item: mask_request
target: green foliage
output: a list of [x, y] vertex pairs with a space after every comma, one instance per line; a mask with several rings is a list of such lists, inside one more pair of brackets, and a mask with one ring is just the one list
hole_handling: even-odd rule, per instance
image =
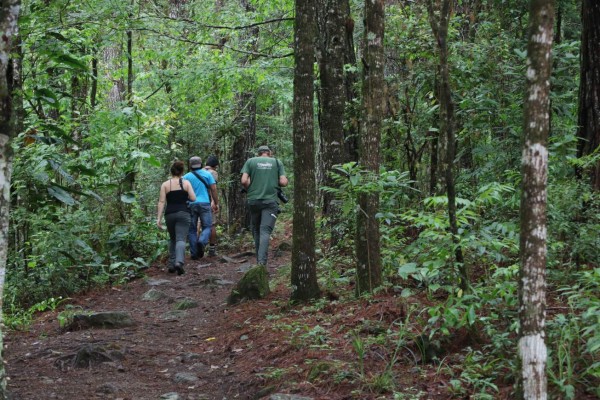
[[600, 300], [597, 295], [600, 285], [600, 267], [592, 270], [575, 273], [575, 283], [571, 286], [560, 286], [559, 291], [567, 306], [564, 309], [565, 313], [561, 312], [549, 318], [547, 331], [549, 351], [549, 361], [548, 365], [549, 381], [554, 388], [566, 399], [576, 398], [576, 387], [586, 387], [591, 389], [590, 393], [597, 396], [599, 391], [590, 388], [600, 388]]
[[[8, 312], [5, 311], [6, 315], [3, 322], [9, 329], [24, 330], [28, 329], [33, 320], [34, 314], [47, 311], [53, 311], [62, 303], [68, 299], [50, 297], [25, 309], [20, 308], [11, 310]], [[9, 304], [10, 306], [14, 306], [14, 304]]]
[[[409, 210], [400, 215], [388, 214], [399, 220], [399, 224], [411, 226], [417, 229], [418, 236], [404, 247], [402, 257], [393, 256], [386, 262], [402, 280], [409, 278], [416, 280], [419, 286], [427, 288], [433, 292], [442, 287], [447, 291], [452, 292], [452, 285], [458, 272], [449, 268], [448, 261], [452, 259], [456, 246], [449, 231], [449, 222], [447, 216], [447, 198], [442, 196], [423, 199], [422, 210]], [[494, 208], [504, 208], [509, 197], [513, 196], [514, 190], [509, 186], [493, 182], [480, 188], [472, 200], [457, 198], [457, 215], [459, 243], [465, 254], [466, 262], [470, 264], [477, 264], [479, 268], [486, 269], [490, 266], [506, 262], [515, 257], [518, 248], [516, 226], [512, 221], [502, 222], [488, 215], [494, 215]]]

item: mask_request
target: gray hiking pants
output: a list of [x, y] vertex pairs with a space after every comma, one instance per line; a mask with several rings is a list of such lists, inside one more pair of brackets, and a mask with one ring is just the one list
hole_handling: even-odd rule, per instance
[[190, 213], [187, 211], [180, 211], [175, 213], [166, 214], [165, 217], [166, 224], [170, 239], [169, 244], [169, 267], [173, 267], [178, 263], [184, 264], [186, 245], [186, 241], [190, 224]]
[[279, 211], [278, 205], [276, 201], [266, 201], [256, 200], [248, 203], [249, 210], [251, 218], [251, 227], [255, 244], [255, 249], [257, 256], [257, 260], [258, 264], [267, 265], [268, 251], [271, 233], [272, 233]]

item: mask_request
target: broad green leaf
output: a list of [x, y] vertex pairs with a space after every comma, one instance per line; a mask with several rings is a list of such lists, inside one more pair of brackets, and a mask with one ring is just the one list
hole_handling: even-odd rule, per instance
[[409, 275], [417, 272], [417, 264], [415, 263], [408, 263], [403, 265], [399, 268], [397, 272], [400, 277], [404, 279], [407, 279]]
[[35, 89], [34, 91], [34, 95], [41, 101], [55, 108], [58, 108], [58, 101], [57, 97], [55, 93], [49, 89], [45, 88], [40, 88], [42, 89]]
[[475, 310], [473, 305], [471, 305], [468, 310], [467, 318], [470, 326], [474, 324], [476, 320], [476, 315]]
[[52, 59], [56, 62], [61, 65], [65, 65], [75, 69], [82, 70], [87, 70], [87, 65], [83, 62], [77, 59], [70, 55], [66, 54], [62, 54], [52, 57]]
[[54, 197], [63, 203], [69, 205], [73, 205], [77, 203], [77, 202], [67, 191], [60, 187], [53, 185], [47, 188], [47, 189], [50, 195]]

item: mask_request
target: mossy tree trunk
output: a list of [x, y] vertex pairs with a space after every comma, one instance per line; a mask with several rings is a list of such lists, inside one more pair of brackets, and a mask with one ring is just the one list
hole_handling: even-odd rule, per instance
[[[596, 0], [584, 0], [582, 6], [581, 68], [580, 81], [578, 128], [578, 157], [589, 156], [599, 149], [600, 145], [600, 3]], [[596, 162], [592, 164], [587, 173], [590, 183], [595, 192], [600, 192], [600, 156], [597, 156]], [[580, 170], [579, 175], [583, 175]]]
[[314, 101], [314, 41], [316, 30], [316, 5], [314, 0], [297, 0], [295, 4], [295, 55], [294, 88], [293, 133], [294, 157], [294, 174], [295, 178], [294, 195], [293, 238], [291, 283], [292, 287], [291, 300], [305, 301], [319, 297], [320, 293], [316, 275], [316, 258], [315, 249], [316, 243], [315, 220], [316, 195], [315, 168], [314, 117], [313, 105]]
[[10, 56], [13, 50], [13, 42], [18, 32], [17, 21], [20, 9], [20, 0], [2, 0], [0, 7], [0, 30], [3, 34], [0, 43], [0, 190], [0, 316], [0, 400], [7, 399], [6, 382], [6, 374], [3, 356], [2, 307], [3, 291], [5, 279], [9, 229], [10, 187], [13, 159], [13, 153], [11, 147], [11, 140], [17, 135], [16, 128], [20, 124], [15, 122], [15, 114], [13, 110], [14, 67], [13, 61]]
[[[371, 173], [372, 179], [378, 179], [380, 163], [380, 147], [382, 123], [384, 112], [384, 68], [384, 10], [385, 6], [383, 0], [365, 0], [365, 20], [363, 51], [363, 69], [362, 108], [359, 155], [359, 161], [365, 170]], [[357, 295], [370, 292], [382, 284], [379, 223], [375, 216], [379, 209], [379, 193], [364, 193], [359, 195], [359, 208], [357, 216], [356, 239], [357, 274], [356, 291]]]
[[[318, 0], [318, 25], [319, 29], [318, 42], [319, 46], [318, 59], [320, 75], [319, 102], [320, 148], [320, 170], [318, 182], [322, 185], [330, 187], [334, 186], [334, 182], [331, 176], [334, 165], [344, 163], [345, 159], [344, 152], [344, 121], [346, 97], [346, 89], [344, 79], [344, 59], [346, 31], [345, 23], [346, 17], [342, 4], [345, 0]], [[335, 196], [329, 192], [322, 192], [322, 213], [327, 219], [331, 234], [331, 245], [335, 246], [342, 238], [336, 234], [336, 227], [339, 223], [340, 214], [336, 202]]]
[[443, 0], [437, 15], [433, 5], [433, 1], [429, 0], [427, 4], [431, 27], [438, 46], [440, 79], [438, 88], [440, 105], [440, 134], [445, 137], [445, 153], [443, 165], [448, 202], [448, 216], [450, 229], [454, 246], [455, 261], [459, 268], [460, 280], [459, 285], [463, 290], [467, 290], [470, 284], [470, 275], [469, 268], [465, 263], [458, 233], [456, 202], [456, 192], [454, 174], [454, 168], [456, 152], [456, 139], [454, 130], [455, 120], [454, 106], [450, 84], [450, 76], [448, 56], [448, 31], [451, 13], [451, 0]]
[[546, 228], [546, 218], [548, 155], [547, 143], [550, 117], [550, 79], [552, 67], [551, 51], [553, 38], [554, 8], [552, 0], [532, 0], [530, 6], [529, 37], [527, 59], [527, 88], [524, 113], [524, 144], [522, 156], [522, 176], [520, 250], [521, 265], [519, 286], [520, 304], [520, 337], [518, 347], [521, 365], [522, 390], [521, 399], [547, 399], [546, 371], [547, 351], [544, 339], [545, 312]]

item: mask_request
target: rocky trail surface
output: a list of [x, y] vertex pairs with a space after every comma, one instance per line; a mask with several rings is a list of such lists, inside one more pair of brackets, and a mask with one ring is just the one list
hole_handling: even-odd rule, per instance
[[[155, 266], [148, 269], [145, 277], [120, 286], [84, 294], [70, 299], [57, 310], [40, 315], [27, 332], [9, 332], [5, 339], [9, 394], [13, 400], [60, 399], [187, 399], [249, 399], [262, 397], [262, 383], [255, 377], [260, 368], [250, 350], [256, 347], [257, 333], [252, 327], [230, 317], [240, 311], [227, 305], [226, 300], [234, 285], [255, 260], [253, 254], [243, 253], [235, 255], [211, 257], [187, 262], [185, 275], [170, 274], [163, 267]], [[276, 274], [278, 266], [289, 261], [289, 254], [278, 254], [269, 270], [270, 275]], [[73, 315], [79, 316], [66, 326], [61, 326]]]

